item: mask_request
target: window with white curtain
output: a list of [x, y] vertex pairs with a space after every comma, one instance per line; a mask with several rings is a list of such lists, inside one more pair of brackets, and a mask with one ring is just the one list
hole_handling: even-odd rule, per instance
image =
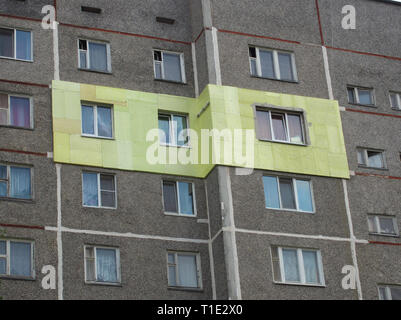
[[401, 286], [397, 285], [383, 285], [378, 287], [379, 293], [379, 299], [382, 300], [401, 300]]
[[4, 28], [0, 28], [0, 57], [26, 61], [32, 61], [33, 54], [32, 47], [32, 36], [31, 31], [14, 29]]
[[84, 246], [85, 256], [85, 278], [86, 282], [100, 283], [111, 284], [117, 284], [121, 282], [120, 271], [120, 256], [119, 249], [115, 248], [104, 247], [96, 246]]
[[170, 214], [174, 214], [186, 216], [196, 216], [194, 198], [194, 185], [188, 182], [168, 181], [163, 181], [163, 193], [164, 209], [165, 213]]
[[380, 150], [367, 149], [363, 148], [358, 148], [357, 151], [358, 161], [358, 165], [362, 167], [374, 168], [379, 169], [384, 169], [386, 168], [386, 164], [384, 151]]
[[112, 175], [90, 172], [83, 172], [82, 174], [83, 206], [88, 207], [100, 208], [115, 209], [117, 205], [116, 202], [116, 188], [115, 177], [116, 176]]
[[23, 199], [27, 200], [32, 199], [31, 168], [27, 167], [8, 165], [0, 165], [0, 198], [2, 197], [6, 198]]
[[200, 266], [200, 258], [199, 254], [194, 253], [174, 252], [168, 252], [167, 256], [168, 272], [168, 285], [171, 287], [176, 287], [198, 289], [202, 287], [201, 275]]
[[89, 40], [78, 39], [78, 52], [79, 68], [89, 70], [104, 72], [111, 72], [111, 63], [110, 48], [110, 44], [102, 42], [98, 42]]
[[318, 285], [324, 286], [325, 284], [321, 255], [319, 250], [310, 249], [290, 248], [273, 246], [271, 249], [272, 257], [274, 280], [277, 282], [289, 284]]
[[360, 87], [348, 86], [347, 89], [348, 95], [348, 99], [349, 103], [370, 106], [374, 106], [375, 102], [374, 93], [372, 88], [366, 88]]
[[277, 50], [260, 48], [256, 47], [249, 47], [249, 51], [250, 67], [251, 75], [264, 78], [270, 79], [290, 81], [297, 81], [297, 75], [295, 63], [295, 55], [291, 52], [281, 51]]
[[6, 93], [0, 93], [0, 125], [12, 126], [22, 128], [32, 128], [32, 114], [31, 99], [30, 97], [5, 94]]
[[188, 146], [189, 142], [188, 127], [188, 119], [186, 115], [159, 113], [158, 115], [159, 135], [160, 143], [164, 145], [176, 146], [180, 147], [184, 146]]
[[398, 226], [396, 217], [392, 216], [378, 215], [369, 215], [368, 218], [369, 233], [378, 235], [389, 236], [398, 236], [399, 234]]
[[99, 138], [113, 138], [113, 110], [111, 107], [105, 106], [86, 104], [81, 104], [82, 130], [82, 134], [85, 136]]
[[390, 92], [390, 97], [391, 107], [396, 110], [401, 110], [401, 93], [394, 92]]
[[17, 277], [28, 278], [34, 278], [33, 255], [33, 244], [32, 242], [13, 240], [4, 240], [0, 239], [0, 275]]
[[155, 79], [172, 81], [174, 82], [185, 83], [186, 81], [185, 75], [184, 60], [182, 53], [178, 53], [159, 50], [153, 50], [154, 58], [154, 71]]

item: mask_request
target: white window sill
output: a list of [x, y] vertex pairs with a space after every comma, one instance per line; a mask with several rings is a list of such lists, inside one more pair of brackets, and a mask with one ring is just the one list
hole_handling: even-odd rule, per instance
[[400, 235], [394, 234], [384, 234], [369, 232], [369, 235], [372, 236], [384, 237], [388, 238], [392, 238], [399, 239], [400, 237]]
[[112, 75], [112, 71], [104, 70], [87, 69], [83, 68], [78, 68], [79, 71], [84, 71], [96, 73], [110, 75]]
[[12, 125], [6, 125], [2, 124], [1, 126], [0, 124], [0, 127], [11, 129], [17, 129], [24, 130], [33, 131], [34, 129], [35, 128], [27, 127], [20, 127]]
[[5, 280], [23, 281], [36, 281], [36, 278], [34, 277], [23, 277], [19, 276], [5, 275], [0, 275], [0, 279]]
[[374, 170], [385, 171], [389, 171], [389, 169], [388, 168], [374, 167], [367, 166], [359, 164], [358, 163], [358, 168], [365, 169]]
[[195, 292], [202, 292], [204, 291], [203, 288], [194, 288], [182, 287], [168, 286], [168, 290], [180, 291]]
[[294, 213], [301, 213], [312, 214], [312, 215], [316, 214], [316, 211], [304, 211], [292, 209], [273, 208], [269, 208], [267, 207], [264, 209], [275, 211], [291, 212]]
[[252, 75], [251, 73], [251, 78], [262, 79], [266, 80], [270, 80], [284, 82], [296, 84], [299, 84], [299, 81], [297, 80], [287, 80], [275, 78], [265, 77], [257, 75]]
[[294, 146], [307, 147], [310, 145], [303, 143], [294, 143], [286, 141], [274, 140], [262, 139], [258, 139], [259, 141], [273, 143], [277, 143], [289, 145]]
[[110, 207], [94, 206], [89, 206], [83, 205], [84, 208], [95, 209], [111, 210], [117, 210], [117, 207]]
[[354, 103], [348, 102], [349, 105], [363, 107], [375, 108], [376, 110], [378, 107], [379, 106], [372, 104], [366, 104]]
[[169, 212], [165, 212], [163, 213], [167, 216], [179, 217], [186, 218], [196, 219], [198, 217], [195, 215], [190, 215], [175, 213]]
[[0, 56], [0, 59], [12, 60], [14, 61], [25, 62], [32, 63], [35, 61], [31, 60], [19, 59], [10, 57]]
[[326, 288], [327, 286], [324, 284], [315, 284], [301, 283], [283, 282], [273, 281], [273, 283], [277, 285], [290, 286], [308, 287], [322, 288]]
[[103, 282], [89, 281], [85, 281], [85, 284], [88, 285], [102, 286], [115, 287], [122, 287], [122, 283], [118, 282], [120, 283], [111, 283]]
[[9, 197], [0, 197], [0, 201], [6, 201], [17, 202], [30, 203], [34, 203], [34, 200], [32, 198], [28, 199], [15, 198]]
[[115, 140], [115, 138], [113, 137], [106, 137], [91, 135], [81, 134], [81, 137], [86, 138], [98, 139], [107, 140]]
[[160, 146], [168, 148], [181, 148], [192, 149], [192, 147], [187, 145], [181, 145], [183, 146], [171, 144], [160, 143]]
[[154, 78], [155, 81], [157, 81], [169, 83], [176, 84], [187, 85], [187, 82], [183, 82], [171, 80], [164, 79]]

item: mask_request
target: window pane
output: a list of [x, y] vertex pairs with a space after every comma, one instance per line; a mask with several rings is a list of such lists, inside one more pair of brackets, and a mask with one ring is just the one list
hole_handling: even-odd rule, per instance
[[260, 58], [262, 77], [269, 78], [275, 78], [274, 69], [273, 57], [273, 53], [270, 51], [259, 50], [259, 54]]
[[359, 150], [357, 151], [358, 159], [358, 164], [362, 165], [366, 165], [365, 154], [365, 150]]
[[302, 129], [301, 116], [297, 115], [292, 115], [290, 114], [287, 116], [288, 120], [290, 138], [290, 142], [295, 143], [304, 143], [304, 141]]
[[348, 97], [349, 103], [356, 103], [355, 94], [355, 92], [353, 88], [349, 88], [347, 89], [348, 91]]
[[98, 206], [98, 183], [97, 174], [95, 173], [83, 173], [83, 204], [86, 206]]
[[16, 58], [19, 59], [28, 60], [32, 60], [31, 47], [31, 32], [27, 31], [16, 30]]
[[158, 79], [162, 79], [162, 64], [160, 62], [156, 62], [155, 60], [155, 78]]
[[168, 276], [169, 286], [177, 286], [176, 275], [176, 270], [175, 266], [169, 266], [168, 269], [169, 274]]
[[272, 120], [274, 139], [276, 140], [283, 141], [287, 141], [287, 137], [285, 125], [285, 118], [283, 114], [273, 114], [272, 112], [271, 118], [272, 116]]
[[174, 254], [168, 254], [168, 263], [171, 264], [175, 264], [175, 261]]
[[94, 108], [90, 106], [84, 106], [83, 104], [82, 109], [82, 130], [83, 134], [88, 134], [93, 135], [95, 134], [94, 127]]
[[100, 178], [101, 190], [108, 191], [115, 191], [115, 187], [114, 176], [110, 175], [100, 175]]
[[114, 208], [116, 207], [115, 196], [115, 192], [103, 191], [101, 191], [101, 206], [107, 208]]
[[7, 197], [7, 182], [1, 181], [0, 182], [0, 197]]
[[19, 127], [29, 128], [30, 126], [30, 100], [29, 98], [17, 97], [10, 96], [10, 125], [16, 126]]
[[401, 288], [397, 288], [393, 287], [392, 289], [391, 287], [391, 292], [392, 300], [401, 300]]
[[280, 178], [280, 190], [282, 205], [284, 209], [296, 209], [292, 180], [290, 179], [284, 179]]
[[396, 234], [396, 232], [394, 226], [394, 222], [393, 218], [391, 218], [379, 217], [379, 218], [381, 233], [388, 234], [392, 234], [392, 235]]
[[382, 168], [384, 167], [383, 158], [383, 157], [382, 153], [378, 152], [367, 151], [368, 157], [368, 165], [369, 167]]
[[193, 203], [192, 184], [190, 183], [184, 183], [180, 182], [178, 183], [179, 189], [179, 193], [180, 197], [179, 202], [180, 200], [180, 208], [181, 214], [190, 215], [194, 215]]
[[0, 166], [0, 179], [7, 179], [7, 167], [5, 166]]
[[184, 116], [173, 116], [173, 120], [175, 125], [176, 131], [177, 145], [179, 146], [183, 146], [187, 144], [188, 143], [188, 139], [187, 132], [183, 130], [187, 130], [187, 118]]
[[368, 219], [369, 232], [374, 233], [378, 233], [376, 222], [376, 217], [372, 216], [369, 216]]
[[0, 125], [8, 125], [8, 111], [5, 109], [0, 109]]
[[362, 104], [369, 105], [373, 104], [372, 99], [371, 92], [370, 90], [366, 90], [358, 89], [359, 99], [359, 103]]
[[263, 111], [257, 110], [256, 113], [256, 122], [257, 138], [263, 140], [270, 140], [272, 139], [271, 132], [270, 120], [270, 116], [268, 111]]
[[161, 130], [159, 140], [160, 138], [160, 143], [170, 144], [171, 141], [170, 136], [170, 130], [169, 117], [163, 116], [159, 116], [158, 120], [159, 126], [159, 130]]
[[114, 283], [118, 282], [117, 273], [116, 250], [112, 249], [102, 249], [96, 248], [97, 274], [97, 281], [101, 282], [105, 282]]
[[164, 67], [164, 75], [166, 80], [176, 81], [179, 82], [183, 82], [181, 71], [181, 60], [180, 55], [175, 54], [163, 53]]
[[256, 48], [254, 47], [249, 47], [249, 54], [251, 58], [256, 58]]
[[0, 241], [0, 255], [6, 255], [6, 241]]
[[95, 275], [95, 259], [86, 259], [86, 280], [89, 281], [94, 281], [96, 280]]
[[304, 263], [305, 273], [305, 278], [307, 283], [311, 283], [316, 284], [320, 283], [318, 265], [317, 252], [309, 251], [302, 251]]
[[250, 59], [251, 73], [251, 75], [256, 76], [258, 76], [257, 71], [257, 64], [256, 59]]
[[264, 189], [266, 203], [266, 207], [269, 208], [279, 209], [280, 207], [280, 202], [279, 198], [278, 187], [277, 178], [275, 177], [263, 177]]
[[190, 288], [197, 288], [198, 286], [197, 273], [196, 260], [196, 256], [184, 255], [178, 255], [179, 274], [179, 278], [180, 286]]
[[0, 56], [13, 58], [14, 56], [14, 43], [13, 38], [14, 30], [0, 28]]
[[283, 260], [284, 269], [285, 281], [288, 282], [300, 282], [299, 269], [298, 265], [297, 252], [296, 250], [284, 249], [282, 250]]
[[0, 258], [0, 274], [5, 275], [7, 271], [6, 270], [6, 259], [4, 258]]
[[10, 173], [11, 177], [10, 182], [10, 197], [14, 198], [25, 199], [31, 199], [31, 169], [29, 168], [14, 167], [10, 167]]
[[81, 51], [79, 52], [80, 56], [80, 68], [86, 69], [88, 68], [87, 65], [87, 52], [83, 51]]
[[0, 109], [8, 109], [8, 95], [6, 94], [1, 94], [0, 92]]
[[389, 300], [387, 299], [386, 288], [382, 287], [381, 287], [380, 286], [379, 291], [380, 300]]
[[397, 98], [397, 94], [390, 94], [391, 103], [391, 107], [393, 108], [397, 108], [397, 109], [399, 108]]
[[310, 183], [309, 181], [297, 180], [296, 179], [297, 192], [299, 208], [299, 210], [309, 212], [313, 212], [313, 206], [311, 190]]
[[98, 129], [98, 135], [101, 137], [106, 137], [111, 138], [112, 136], [112, 122], [111, 117], [112, 119], [111, 112], [111, 108], [103, 107], [97, 107], [97, 111]]
[[90, 69], [101, 71], [108, 71], [107, 62], [107, 48], [106, 44], [93, 43], [89, 42], [90, 67]]
[[285, 53], [278, 53], [278, 55], [280, 71], [281, 80], [294, 80], [292, 63], [292, 59], [291, 54]]
[[176, 190], [176, 183], [172, 182], [163, 182], [163, 188], [164, 208], [165, 212], [178, 213], [177, 197]]
[[31, 277], [31, 243], [10, 242], [10, 274], [17, 276], [22, 276]]

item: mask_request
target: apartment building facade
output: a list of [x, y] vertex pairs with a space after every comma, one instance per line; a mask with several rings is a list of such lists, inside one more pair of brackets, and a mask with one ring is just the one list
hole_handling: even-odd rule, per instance
[[[1, 0], [0, 11], [0, 297], [10, 299], [400, 299], [401, 282], [400, 199], [401, 64], [399, 35], [401, 30], [401, 5], [394, 1], [356, 0], [257, 0], [175, 0], [161, 1], [27, 0], [23, 1]], [[207, 149], [194, 155], [195, 163], [150, 163], [148, 154], [152, 147], [171, 158], [173, 153], [191, 154], [204, 129], [230, 132], [241, 130], [242, 141], [234, 140], [235, 147], [252, 147], [253, 163], [241, 165], [230, 159], [212, 157], [223, 148], [222, 138], [210, 139]], [[356, 29], [343, 29], [344, 6], [355, 7]], [[43, 6], [55, 7], [55, 27], [42, 27]], [[49, 273], [43, 267], [54, 266], [55, 287], [47, 288], [42, 281]], [[146, 138], [153, 128], [161, 130], [153, 140]], [[245, 142], [245, 131], [255, 133], [250, 141]], [[190, 135], [181, 134], [191, 128]]]

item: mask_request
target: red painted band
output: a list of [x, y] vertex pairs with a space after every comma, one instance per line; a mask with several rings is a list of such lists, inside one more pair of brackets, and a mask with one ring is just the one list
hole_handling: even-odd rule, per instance
[[367, 111], [359, 110], [348, 108], [346, 108], [346, 111], [360, 113], [374, 115], [383, 116], [388, 117], [401, 118], [401, 115], [395, 115], [391, 114], [379, 113]]
[[378, 177], [388, 179], [397, 180], [401, 180], [401, 177], [389, 176], [377, 174], [366, 173], [356, 172], [355, 175], [359, 176], [374, 177]]
[[353, 53], [364, 55], [366, 55], [378, 57], [392, 60], [401, 61], [401, 59], [400, 57], [396, 57], [379, 54], [372, 53], [359, 51], [349, 49], [337, 48], [338, 47], [325, 46], [329, 49], [341, 51]]
[[0, 79], [0, 82], [10, 83], [15, 84], [31, 86], [41, 87], [45, 88], [49, 88], [49, 85], [33, 83], [17, 81], [2, 79]]
[[30, 229], [45, 230], [45, 228], [41, 226], [33, 226], [21, 225], [5, 224], [1, 224], [0, 222], [0, 227], [13, 228], [17, 228]]
[[47, 152], [46, 154], [44, 153], [31, 152], [27, 151], [14, 150], [8, 149], [4, 149], [0, 148], [0, 151], [3, 152], [17, 153], [21, 154], [32, 155], [38, 156], [47, 157]]
[[284, 42], [296, 44], [301, 44], [301, 42], [297, 41], [289, 40], [278, 38], [266, 36], [257, 35], [240, 32], [233, 31], [221, 29], [218, 29], [219, 32], [227, 33], [232, 34], [245, 36], [259, 38], [272, 40]]
[[369, 241], [369, 244], [387, 245], [394, 246], [401, 246], [401, 244], [399, 243], [382, 242], [373, 241]]
[[322, 27], [320, 12], [318, 0], [315, 0], [315, 2], [317, 13], [319, 28], [320, 35], [321, 39], [321, 44], [324, 45], [324, 39]]

